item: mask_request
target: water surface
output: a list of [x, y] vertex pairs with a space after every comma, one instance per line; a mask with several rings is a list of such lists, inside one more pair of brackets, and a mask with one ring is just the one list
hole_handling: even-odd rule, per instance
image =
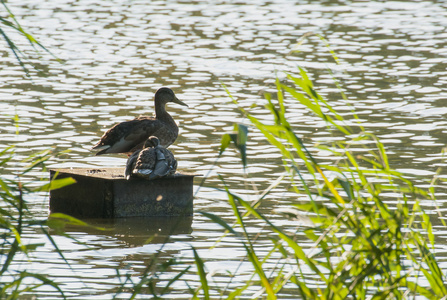
[[[441, 152], [445, 144], [447, 103], [447, 13], [446, 4], [436, 1], [290, 1], [282, 0], [260, 1], [138, 1], [60, 0], [54, 1], [26, 0], [8, 4], [24, 27], [65, 63], [60, 64], [42, 51], [39, 57], [25, 41], [18, 39], [19, 46], [43, 69], [48, 71], [48, 77], [40, 77], [31, 69], [32, 80], [27, 79], [6, 45], [0, 51], [0, 73], [1, 147], [12, 144], [18, 145], [14, 162], [32, 153], [50, 148], [71, 151], [50, 161], [50, 167], [72, 167], [123, 166], [127, 158], [117, 155], [95, 157], [89, 149], [107, 129], [117, 122], [153, 112], [153, 94], [160, 86], [170, 86], [190, 108], [169, 104], [168, 110], [179, 124], [181, 136], [170, 148], [178, 159], [180, 170], [205, 175], [216, 160], [222, 134], [231, 131], [235, 122], [249, 125], [225, 93], [223, 82], [244, 109], [257, 104], [253, 112], [262, 120], [272, 120], [264, 107], [263, 92], [275, 92], [275, 73], [283, 80], [285, 71], [297, 73], [297, 66], [305, 68], [312, 76], [317, 88], [344, 117], [352, 115], [351, 109], [340, 96], [329, 69], [341, 84], [364, 126], [380, 137], [387, 147], [392, 165], [412, 177], [421, 185], [428, 184], [438, 167], [446, 167]], [[230, 237], [211, 249], [222, 235], [222, 229], [197, 213], [190, 219], [181, 219], [179, 228], [172, 228], [173, 220], [91, 220], [95, 225], [113, 225], [114, 230], [106, 231], [73, 228], [69, 230], [75, 240], [55, 234], [54, 238], [73, 269], [68, 268], [41, 233], [27, 231], [26, 236], [32, 241], [46, 243], [33, 253], [31, 265], [25, 258], [16, 262], [16, 267], [47, 274], [59, 282], [70, 299], [109, 299], [120, 284], [113, 267], [137, 280], [156, 252], [159, 260], [180, 259], [186, 262], [193, 260], [191, 245], [198, 249], [214, 279], [213, 285], [226, 287], [226, 271], [237, 272], [240, 280], [247, 279], [251, 270], [240, 242]], [[227, 151], [212, 170], [204, 187], [197, 189], [201, 179], [196, 179], [195, 210], [215, 213], [231, 224], [234, 220], [226, 195], [213, 189], [222, 185], [216, 174], [222, 174], [233, 191], [252, 200], [257, 198], [252, 182], [260, 193], [283, 173], [279, 154], [255, 131], [251, 129], [248, 147], [250, 181], [245, 179], [238, 154], [232, 149]], [[326, 125], [289, 97], [286, 101], [290, 110], [289, 121], [308, 147], [333, 139], [325, 129]], [[278, 188], [265, 201], [262, 208], [267, 212], [296, 200], [293, 195]], [[340, 58], [340, 65], [336, 64], [324, 43], [315, 35], [308, 36], [300, 48], [301, 52], [291, 55], [290, 51], [302, 36], [309, 32], [323, 35]], [[48, 195], [38, 194], [30, 197], [31, 209], [40, 219], [48, 214]], [[446, 253], [445, 230], [436, 224], [437, 252]], [[446, 198], [443, 183], [439, 183], [437, 195], [441, 211], [446, 211]], [[58, 292], [43, 286], [37, 294], [39, 299], [54, 298]], [[182, 281], [173, 288], [173, 298], [188, 298]], [[268, 249], [270, 241], [261, 239], [256, 247], [261, 257]], [[272, 220], [281, 225], [294, 227], [294, 223], [272, 214]], [[160, 278], [161, 283], [174, 276], [182, 267], [177, 267]], [[192, 286], [197, 286], [193, 270], [183, 277]], [[296, 291], [286, 289], [280, 298], [295, 298]], [[18, 136], [12, 117], [16, 112], [20, 116]], [[33, 180], [48, 175], [34, 172], [26, 180]], [[263, 231], [263, 224], [252, 221], [253, 230]], [[424, 204], [428, 213], [434, 210], [432, 202]], [[440, 258], [441, 268], [447, 269], [445, 256]], [[13, 165], [1, 173], [9, 175]], [[227, 289], [235, 288], [237, 279]], [[157, 237], [146, 243], [155, 232]], [[446, 179], [444, 170], [439, 177]]]

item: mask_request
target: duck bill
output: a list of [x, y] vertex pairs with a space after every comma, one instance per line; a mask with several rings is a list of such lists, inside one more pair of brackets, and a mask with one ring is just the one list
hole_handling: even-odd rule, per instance
[[175, 103], [188, 107], [188, 105], [180, 100], [176, 97], [175, 97], [173, 101]]

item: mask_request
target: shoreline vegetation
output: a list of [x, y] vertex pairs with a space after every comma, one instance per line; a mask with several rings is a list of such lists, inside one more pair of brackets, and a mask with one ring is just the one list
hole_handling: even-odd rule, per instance
[[[169, 294], [174, 283], [185, 282], [192, 299], [217, 299], [257, 298], [276, 299], [284, 292], [293, 293], [303, 299], [408, 299], [422, 297], [429, 299], [447, 299], [446, 271], [440, 268], [435, 255], [435, 239], [430, 218], [421, 207], [421, 201], [436, 201], [434, 188], [438, 179], [434, 177], [428, 188], [420, 188], [390, 165], [385, 147], [374, 133], [365, 129], [352, 108], [352, 119], [344, 119], [318, 91], [305, 69], [298, 69], [298, 75], [287, 74], [287, 82], [276, 81], [276, 95], [265, 93], [266, 106], [272, 116], [270, 124], [264, 123], [240, 105], [227, 90], [230, 100], [250, 122], [251, 126], [235, 124], [235, 133], [223, 135], [218, 158], [232, 143], [238, 149], [243, 167], [249, 166], [245, 143], [250, 137], [249, 131], [258, 130], [282, 155], [284, 174], [254, 201], [249, 201], [234, 193], [222, 177], [221, 190], [227, 194], [236, 222], [230, 225], [217, 215], [203, 211], [199, 213], [222, 227], [221, 241], [230, 236], [237, 239], [245, 251], [247, 261], [251, 263], [254, 272], [243, 282], [234, 282], [237, 270], [228, 271], [226, 289], [212, 282], [212, 274], [207, 273], [206, 262], [193, 247], [194, 263], [182, 261], [182, 257], [160, 264], [155, 253], [139, 279], [115, 270], [123, 285], [115, 290], [114, 298], [136, 299], [139, 294], [146, 294], [158, 299]], [[53, 232], [63, 234], [66, 225], [90, 226], [84, 222], [63, 214], [51, 214], [47, 220], [36, 220], [28, 207], [26, 196], [38, 192], [45, 192], [73, 183], [71, 179], [58, 179], [40, 184], [21, 180], [30, 172], [45, 169], [45, 162], [54, 154], [49, 151], [41, 151], [23, 160], [20, 168], [13, 177], [0, 177], [0, 195], [4, 204], [0, 209], [1, 246], [0, 251], [0, 298], [11, 299], [32, 295], [33, 291], [44, 285], [52, 287], [65, 299], [65, 294], [57, 279], [24, 270], [15, 270], [12, 263], [18, 254], [25, 254], [31, 262], [31, 253], [45, 244], [28, 244], [21, 239], [25, 228], [39, 228], [69, 269], [70, 265], [52, 237]], [[318, 159], [295, 133], [288, 120], [288, 108], [285, 101], [286, 97], [299, 103], [327, 124], [327, 130], [340, 138], [334, 141], [313, 146], [333, 158], [331, 165]], [[287, 180], [296, 199], [284, 216], [297, 222], [295, 231], [274, 224], [259, 208], [277, 183]], [[260, 253], [256, 234], [250, 228], [250, 219], [258, 219], [266, 225], [262, 234], [271, 239], [271, 245]], [[23, 30], [3, 1], [2, 5], [6, 8], [14, 22], [1, 18], [0, 23], [22, 33], [31, 43], [47, 50]], [[5, 167], [14, 161], [14, 145], [0, 152], [0, 166]], [[21, 53], [0, 27], [1, 34], [28, 75]], [[182, 268], [177, 275], [160, 285], [160, 277], [174, 266]], [[182, 276], [196, 272], [196, 286], [191, 286]], [[302, 244], [312, 245], [311, 249], [303, 248]], [[344, 93], [340, 91], [340, 98], [346, 100]]]
[[43, 45], [22, 27], [17, 19], [13, 13], [8, 7], [5, 0], [0, 0], [1, 6], [6, 13], [7, 17], [0, 16], [0, 36], [6, 43], [16, 59], [19, 64], [22, 68], [28, 78], [31, 79], [31, 76], [27, 65], [31, 66], [32, 68], [36, 70], [39, 76], [45, 76], [45, 71], [38, 68], [36, 63], [34, 63], [30, 60], [28, 55], [21, 51], [12, 38], [9, 37], [9, 34], [17, 35], [26, 39], [33, 48], [35, 53], [39, 55], [39, 49], [50, 55], [57, 61], [60, 63], [63, 61], [56, 57]]
[[[275, 225], [258, 209], [275, 184], [264, 191], [259, 198], [251, 202], [234, 193], [221, 176], [222, 185], [237, 221], [232, 225], [210, 212], [197, 212], [223, 227], [221, 242], [231, 235], [237, 238], [246, 252], [246, 258], [253, 266], [253, 275], [245, 282], [234, 282], [232, 278], [238, 274], [228, 274], [228, 285], [239, 285], [236, 289], [223, 289], [213, 285], [206, 271], [206, 263], [192, 247], [195, 265], [185, 265], [181, 258], [159, 265], [155, 255], [139, 280], [119, 273], [125, 279], [115, 295], [118, 299], [123, 291], [132, 291], [131, 299], [142, 293], [158, 298], [169, 293], [171, 286], [189, 272], [196, 269], [198, 288], [190, 287], [191, 299], [209, 299], [218, 295], [223, 299], [244, 298], [256, 288], [256, 297], [276, 299], [283, 290], [294, 290], [304, 299], [387, 298], [409, 298], [422, 296], [428, 299], [441, 299], [447, 295], [445, 272], [439, 266], [434, 253], [434, 236], [429, 216], [421, 208], [421, 200], [435, 201], [435, 178], [428, 189], [420, 188], [389, 164], [385, 147], [375, 135], [361, 126], [347, 126], [348, 120], [343, 119], [317, 91], [306, 72], [300, 68], [298, 76], [287, 74], [288, 83], [277, 82], [276, 101], [271, 94], [265, 94], [266, 106], [273, 116], [270, 124], [263, 123], [244, 108], [239, 107], [240, 111], [252, 124], [251, 129], [244, 125], [235, 125], [235, 133], [223, 135], [220, 151], [220, 155], [233, 143], [239, 151], [243, 167], [250, 164], [245, 149], [250, 130], [259, 130], [270, 144], [274, 145], [281, 154], [285, 172], [276, 182], [288, 180], [297, 200], [292, 203], [284, 216], [297, 221], [296, 232]], [[2, 235], [0, 282], [0, 294], [2, 298], [16, 298], [22, 294], [29, 294], [42, 285], [49, 285], [64, 295], [62, 288], [57, 284], [57, 279], [26, 271], [10, 270], [11, 263], [19, 251], [28, 255], [42, 244], [23, 244], [20, 237], [24, 227], [31, 226], [40, 228], [59, 255], [70, 266], [48, 230], [62, 233], [65, 225], [90, 226], [83, 222], [62, 214], [54, 214], [44, 221], [35, 220], [24, 198], [24, 193], [42, 192], [62, 187], [73, 182], [69, 179], [61, 179], [30, 188], [20, 179], [28, 173], [42, 167], [52, 154], [48, 151], [43, 151], [25, 159], [26, 164], [15, 176], [15, 180], [0, 178], [1, 198], [7, 205], [2, 207], [0, 219]], [[294, 132], [288, 121], [285, 97], [295, 99], [328, 124], [327, 129], [343, 138], [331, 143], [314, 146], [336, 158], [333, 164], [321, 163]], [[257, 250], [257, 235], [251, 234], [250, 221], [253, 217], [265, 223], [264, 233], [273, 243], [262, 256]], [[174, 265], [181, 265], [183, 270], [161, 287], [157, 283], [157, 278]], [[5, 167], [13, 158], [14, 146], [2, 151], [0, 165]], [[22, 284], [29, 276], [39, 282], [34, 285]], [[229, 94], [231, 101], [237, 106], [237, 101]], [[301, 245], [313, 244], [310, 250]]]

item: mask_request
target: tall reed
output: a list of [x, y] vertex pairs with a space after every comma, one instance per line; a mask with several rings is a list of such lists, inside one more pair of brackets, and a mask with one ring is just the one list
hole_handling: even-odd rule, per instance
[[[228, 299], [236, 298], [248, 292], [248, 288], [259, 287], [257, 296], [273, 299], [284, 289], [293, 289], [304, 299], [404, 299], [422, 297], [429, 299], [447, 299], [447, 280], [445, 270], [441, 270], [434, 254], [434, 235], [429, 217], [420, 206], [422, 200], [435, 200], [433, 191], [420, 188], [390, 165], [385, 147], [374, 133], [365, 129], [358, 120], [353, 109], [352, 119], [344, 119], [317, 90], [305, 70], [299, 69], [299, 75], [287, 74], [288, 83], [276, 82], [276, 102], [270, 94], [265, 94], [266, 106], [272, 116], [272, 120], [268, 125], [245, 109], [228, 93], [233, 102], [250, 121], [254, 128], [262, 133], [269, 143], [276, 147], [281, 154], [285, 172], [297, 199], [292, 205], [288, 215], [298, 219], [304, 217], [312, 221], [312, 225], [303, 225], [298, 228], [307, 240], [296, 240], [297, 233], [273, 224], [258, 208], [263, 199], [269, 196], [266, 190], [256, 202], [250, 202], [235, 194], [225, 185], [225, 190], [237, 221], [235, 225], [230, 225], [217, 216], [206, 212], [201, 213], [223, 227], [227, 233], [237, 236], [245, 250], [247, 259], [253, 265], [253, 277], [231, 293], [224, 293]], [[324, 150], [336, 159], [330, 164], [321, 162], [294, 131], [288, 120], [288, 109], [284, 97], [297, 101], [327, 124], [327, 129], [340, 138], [331, 143], [315, 145], [317, 149]], [[255, 217], [265, 224], [272, 242], [269, 252], [261, 258], [255, 251], [256, 238], [245, 229], [250, 226], [247, 220]], [[239, 139], [231, 137], [238, 149], [242, 149], [246, 137]], [[230, 138], [223, 137], [221, 152], [229, 145]], [[210, 293], [211, 286], [202, 284], [204, 296]], [[303, 247], [303, 242], [313, 244], [311, 249]], [[244, 150], [241, 154], [245, 165], [247, 158]], [[388, 203], [391, 198], [396, 204], [391, 207]], [[284, 259], [277, 261], [278, 254]], [[206, 265], [196, 257], [196, 261]]]
[[[35, 51], [35, 53], [39, 53], [38, 50], [43, 50], [47, 53], [51, 55], [56, 61], [61, 62], [63, 61], [56, 57], [43, 45], [26, 30], [20, 25], [20, 23], [13, 13], [7, 5], [5, 0], [0, 0], [0, 10], [5, 12], [6, 17], [0, 16], [0, 36], [6, 43], [10, 49], [20, 65], [28, 77], [31, 77], [27, 65], [31, 66], [41, 75], [45, 75], [45, 72], [37, 68], [36, 64], [30, 61], [29, 57], [17, 46], [17, 38], [15, 35], [17, 34], [22, 37], [32, 46]], [[13, 34], [14, 36], [12, 39], [9, 34]]]
[[[24, 233], [39, 229], [60, 256], [68, 264], [59, 248], [50, 234], [49, 229], [59, 230], [68, 223], [82, 224], [82, 222], [61, 214], [55, 214], [44, 220], [38, 219], [29, 211], [28, 206], [27, 196], [37, 192], [44, 192], [63, 187], [74, 182], [72, 178], [58, 179], [47, 182], [37, 183], [24, 180], [28, 173], [44, 168], [43, 164], [52, 156], [51, 151], [42, 151], [34, 154], [24, 159], [19, 163], [14, 161], [14, 147], [12, 146], [0, 151], [0, 167], [10, 171], [9, 177], [4, 174], [0, 176], [0, 197], [1, 201], [0, 210], [0, 299], [16, 299], [21, 297], [25, 294], [32, 294], [34, 290], [44, 285], [50, 286], [58, 291], [61, 297], [65, 298], [63, 291], [55, 281], [36, 272], [30, 272], [21, 264], [16, 264], [15, 260], [19, 254], [23, 254], [31, 261], [30, 254], [39, 247], [44, 246], [44, 243], [28, 243], [24, 237]], [[19, 261], [24, 259], [19, 257]]]

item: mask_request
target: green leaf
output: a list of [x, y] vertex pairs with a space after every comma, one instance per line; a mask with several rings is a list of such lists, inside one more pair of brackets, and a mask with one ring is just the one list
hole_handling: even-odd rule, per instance
[[428, 299], [430, 299], [435, 300], [440, 298], [437, 295], [433, 294], [433, 292], [421, 286], [420, 285], [410, 281], [405, 281], [405, 282], [409, 289], [427, 298]]
[[170, 279], [166, 285], [161, 292], [160, 295], [164, 295], [168, 290], [169, 288], [172, 284], [177, 282], [181, 277], [182, 276], [192, 267], [190, 266], [189, 266], [183, 270], [174, 277], [175, 278]]
[[51, 180], [50, 182], [34, 189], [34, 191], [49, 191], [59, 189], [72, 184], [76, 183], [76, 180], [71, 177], [65, 177], [67, 178], [55, 179]]
[[45, 224], [49, 227], [53, 229], [60, 229], [68, 225], [81, 226], [93, 228], [100, 230], [107, 230], [106, 228], [93, 226], [83, 221], [71, 216], [61, 213], [51, 213], [48, 218], [48, 219]]
[[223, 155], [222, 154], [230, 144], [231, 140], [232, 140], [229, 134], [225, 134], [222, 136], [221, 143], [221, 144], [219, 152], [219, 156]]
[[248, 127], [244, 125], [240, 124], [235, 124], [234, 129], [236, 133], [225, 134], [222, 136], [220, 149], [219, 152], [219, 156], [221, 156], [223, 152], [227, 149], [231, 141], [232, 141], [241, 154], [241, 159], [244, 167], [246, 167], [247, 163], [246, 147], [248, 132]]
[[246, 167], [247, 163], [246, 147], [248, 132], [248, 127], [244, 125], [240, 124], [234, 124], [234, 130], [238, 133], [236, 134], [230, 134], [230, 137], [236, 146], [239, 151], [241, 155], [241, 159], [244, 167]]
[[277, 227], [273, 225], [270, 221], [261, 214], [254, 209], [245, 201], [238, 197], [237, 199], [247, 211], [250, 211], [253, 215], [259, 219], [264, 220], [280, 237], [283, 240], [293, 249], [296, 256], [300, 259], [304, 261], [315, 273], [319, 275], [322, 280], [326, 281], [326, 277], [318, 268], [315, 264], [320, 264], [318, 261], [308, 258], [303, 249], [294, 239], [290, 237]]
[[201, 287], [204, 293], [204, 298], [205, 300], [209, 300], [210, 299], [208, 282], [206, 277], [206, 273], [204, 269], [204, 265], [203, 261], [198, 254], [195, 248], [193, 247], [192, 247], [194, 258], [199, 276], [200, 277]]
[[247, 255], [250, 261], [255, 269], [256, 274], [260, 277], [262, 285], [263, 285], [266, 290], [267, 294], [267, 299], [273, 299], [271, 300], [277, 299], [277, 298], [269, 281], [265, 274], [264, 269], [263, 271], [262, 265], [259, 261], [254, 251], [244, 243], [244, 246], [247, 253]]
[[220, 225], [230, 232], [237, 236], [239, 236], [239, 233], [234, 230], [229, 224], [219, 217], [211, 213], [201, 211], [198, 212], [211, 220], [215, 223], [219, 224]]
[[242, 145], [246, 145], [248, 137], [248, 127], [242, 124], [235, 124], [234, 127], [238, 134], [237, 137], [237, 143], [238, 147]]
[[423, 228], [427, 230], [427, 234], [429, 238], [430, 242], [433, 248], [435, 245], [435, 237], [433, 233], [432, 223], [431, 222], [429, 217], [426, 213], [422, 211], [422, 217], [423, 221], [421, 223]]
[[343, 179], [337, 178], [338, 181], [344, 190], [346, 194], [347, 194], [350, 201], [353, 200], [354, 196], [353, 193], [353, 189], [349, 181]]
[[[49, 279], [43, 275], [34, 273], [30, 273], [25, 271], [20, 273], [20, 277], [23, 278], [33, 278], [38, 280], [42, 282], [43, 285], [47, 285], [52, 287], [58, 291], [64, 300], [65, 298], [66, 300], [64, 293], [57, 283], [52, 280]], [[36, 287], [39, 287], [41, 285], [36, 285]]]

